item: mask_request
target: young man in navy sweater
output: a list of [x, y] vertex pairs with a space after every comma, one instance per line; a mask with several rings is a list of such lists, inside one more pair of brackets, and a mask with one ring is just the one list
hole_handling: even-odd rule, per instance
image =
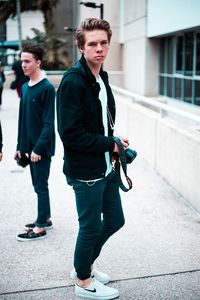
[[55, 133], [54, 126], [55, 104], [55, 90], [53, 86], [43, 75], [41, 68], [43, 56], [43, 49], [37, 46], [30, 45], [23, 48], [21, 55], [22, 67], [25, 75], [29, 76], [30, 80], [22, 86], [21, 95], [19, 114], [17, 150], [14, 157], [21, 157], [22, 152], [28, 154], [30, 161], [30, 172], [34, 189], [37, 195], [38, 209], [35, 222], [26, 225], [26, 232], [18, 235], [16, 240], [23, 241], [35, 240], [47, 237], [46, 236], [46, 228], [52, 228], [48, 182], [49, 174], [50, 170], [51, 158], [54, 154], [55, 150]]

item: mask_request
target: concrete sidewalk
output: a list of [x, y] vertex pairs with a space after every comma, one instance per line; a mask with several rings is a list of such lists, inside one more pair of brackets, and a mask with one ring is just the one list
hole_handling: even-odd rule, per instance
[[[200, 300], [200, 216], [188, 205], [186, 201], [159, 177], [139, 156], [128, 169], [129, 176], [133, 179], [134, 189], [127, 193], [121, 193], [122, 197], [126, 222], [125, 226], [109, 240], [103, 249], [101, 256], [95, 266], [111, 275], [113, 281], [108, 285], [118, 288], [120, 292], [120, 300], [134, 299], [139, 300]], [[74, 283], [69, 277], [73, 262], [73, 252], [78, 227], [73, 190], [67, 186], [62, 170], [62, 146], [58, 137], [56, 155], [53, 159], [49, 184], [51, 197], [53, 229], [48, 231], [48, 237], [43, 240], [23, 243], [16, 240], [16, 235], [24, 230], [24, 224], [34, 220], [36, 208], [35, 195], [31, 184], [29, 170], [18, 167], [13, 159], [16, 145], [18, 107], [19, 101], [15, 91], [5, 89], [3, 93], [3, 105], [0, 114], [4, 139], [3, 160], [0, 164], [0, 216], [1, 224], [0, 247], [1, 251], [0, 260], [0, 299], [19, 300], [39, 299], [44, 300], [78, 299], [73, 292]]]

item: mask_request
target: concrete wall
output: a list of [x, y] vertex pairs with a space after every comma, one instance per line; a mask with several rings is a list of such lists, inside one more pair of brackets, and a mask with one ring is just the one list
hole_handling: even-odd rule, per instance
[[171, 123], [167, 120], [163, 119], [158, 121], [156, 131], [155, 165], [155, 169], [179, 192], [187, 199], [200, 211], [200, 191], [199, 187], [200, 161], [200, 137], [188, 131], [180, 129], [176, 124]]
[[124, 80], [125, 88], [132, 91], [142, 94], [146, 93], [145, 92], [145, 72], [146, 42], [146, 0], [124, 0], [124, 15], [125, 13], [124, 22], [124, 37], [123, 56], [124, 76]]
[[124, 27], [123, 31], [124, 33], [123, 58], [124, 74], [124, 87], [129, 90], [142, 95], [154, 96], [158, 94], [158, 85], [159, 55], [159, 41], [155, 39], [147, 39], [146, 35], [147, 27], [147, 0], [124, 0]]
[[200, 212], [200, 190], [199, 186], [200, 162], [200, 138], [199, 133], [194, 130], [182, 128], [180, 126], [177, 122], [168, 118], [161, 119], [158, 113], [152, 111], [138, 104], [132, 104], [130, 99], [125, 100], [122, 96], [116, 95], [117, 105], [117, 121], [116, 125], [118, 134], [128, 136], [130, 140], [130, 146], [136, 149], [139, 156], [146, 160], [163, 178], [181, 194]]
[[200, 7], [200, 1], [198, 0], [156, 0], [148, 0], [148, 37], [157, 36], [190, 28], [194, 28], [200, 25], [199, 15]]
[[[98, 0], [94, 2], [98, 5], [103, 4], [104, 6], [104, 19], [105, 19], [110, 23], [112, 31], [112, 36], [109, 53], [107, 58], [104, 64], [104, 68], [108, 71], [121, 71], [122, 69], [122, 48], [119, 42], [119, 38], [120, 18], [120, 9], [119, 11], [120, 4], [120, 0], [108, 0], [110, 1], [102, 0]], [[98, 8], [89, 8], [82, 5], [80, 5], [80, 23], [84, 18], [95, 17], [100, 18], [100, 9]]]
[[145, 77], [144, 81], [145, 83], [145, 89], [143, 95], [148, 96], [157, 96], [159, 92], [159, 82], [158, 78], [159, 70], [159, 50], [160, 40], [158, 39], [146, 39], [146, 43], [145, 50], [146, 48], [145, 61], [145, 71], [144, 69]]

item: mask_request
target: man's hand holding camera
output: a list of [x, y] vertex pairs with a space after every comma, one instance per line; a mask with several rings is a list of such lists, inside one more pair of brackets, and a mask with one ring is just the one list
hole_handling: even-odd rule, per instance
[[[124, 150], [128, 148], [129, 144], [129, 140], [127, 138], [119, 137], [119, 139], [120, 139], [122, 144], [124, 148]], [[119, 155], [119, 148], [117, 143], [115, 141], [115, 146], [113, 151], [114, 153], [118, 153]]]

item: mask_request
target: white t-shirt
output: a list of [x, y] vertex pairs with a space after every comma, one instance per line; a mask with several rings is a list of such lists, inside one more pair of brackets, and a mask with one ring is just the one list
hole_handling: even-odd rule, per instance
[[[108, 136], [108, 128], [107, 109], [107, 94], [105, 86], [103, 81], [99, 75], [97, 78], [96, 76], [96, 81], [98, 82], [100, 86], [99, 99], [101, 101], [102, 111], [102, 117], [104, 129], [104, 135], [107, 136]], [[109, 152], [105, 152], [105, 159], [107, 167], [107, 169], [105, 175], [106, 177], [112, 170], [112, 165], [110, 161], [110, 156]], [[97, 181], [104, 179], [102, 178], [96, 178], [98, 179], [88, 180], [83, 180], [77, 179], [78, 181], [85, 182], [92, 185]]]
[[[107, 110], [107, 93], [105, 85], [103, 81], [99, 75], [97, 78], [96, 76], [96, 81], [98, 82], [100, 86], [99, 99], [101, 101], [102, 111], [102, 115], [104, 130], [104, 135], [107, 136], [108, 136], [108, 127]], [[105, 176], [107, 176], [112, 170], [112, 165], [110, 161], [110, 156], [109, 152], [105, 152], [105, 158], [107, 166], [107, 168]]]

